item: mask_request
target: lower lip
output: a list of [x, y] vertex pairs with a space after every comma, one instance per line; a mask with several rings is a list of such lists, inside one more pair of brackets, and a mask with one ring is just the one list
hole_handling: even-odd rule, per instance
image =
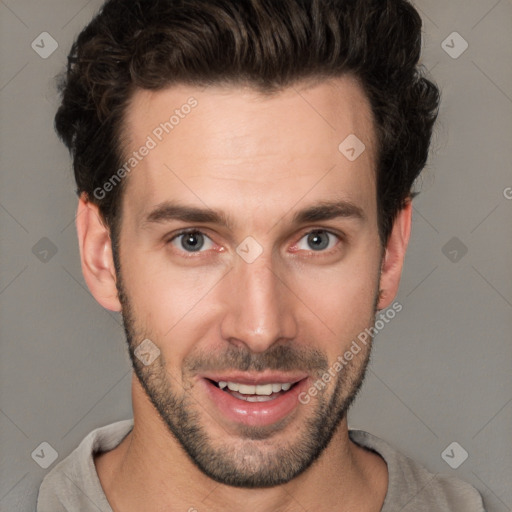
[[228, 392], [222, 390], [215, 386], [210, 380], [202, 378], [201, 381], [204, 385], [209, 396], [224, 417], [234, 422], [250, 426], [261, 426], [270, 425], [283, 419], [294, 411], [300, 403], [298, 397], [301, 392], [306, 389], [308, 378], [305, 378], [299, 382], [288, 391], [274, 399], [264, 402], [250, 402], [236, 398]]

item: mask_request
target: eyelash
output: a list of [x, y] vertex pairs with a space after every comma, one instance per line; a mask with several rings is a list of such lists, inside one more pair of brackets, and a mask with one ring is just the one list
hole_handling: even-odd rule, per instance
[[[178, 232], [165, 242], [167, 246], [176, 239], [182, 236], [192, 233], [197, 233], [201, 234], [207, 238], [211, 240], [211, 238], [202, 231], [198, 229], [194, 228], [188, 228]], [[341, 242], [343, 242], [345, 238], [343, 235], [335, 233], [324, 228], [315, 228], [303, 234], [299, 240], [299, 241], [311, 234], [317, 232], [321, 232], [326, 233], [335, 237]], [[311, 254], [331, 255], [334, 252], [338, 251], [341, 248], [337, 247], [341, 244], [337, 244], [329, 250], [313, 251], [314, 250], [307, 251]], [[201, 256], [196, 256], [207, 251], [187, 252], [187, 251], [180, 250], [181, 255], [186, 254], [185, 258], [196, 258]]]

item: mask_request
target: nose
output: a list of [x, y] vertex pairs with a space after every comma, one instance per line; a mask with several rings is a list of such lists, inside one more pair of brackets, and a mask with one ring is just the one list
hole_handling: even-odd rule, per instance
[[298, 301], [277, 269], [272, 264], [271, 259], [262, 254], [256, 261], [249, 263], [240, 258], [236, 261], [234, 269], [228, 274], [223, 284], [226, 310], [221, 325], [221, 334], [224, 339], [236, 345], [246, 345], [252, 352], [264, 352], [276, 342], [295, 338], [297, 334], [297, 322], [294, 314], [295, 306]]

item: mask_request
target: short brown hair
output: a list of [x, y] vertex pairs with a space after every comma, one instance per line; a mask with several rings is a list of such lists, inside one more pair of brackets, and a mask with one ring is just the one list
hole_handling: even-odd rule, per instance
[[414, 198], [413, 183], [426, 164], [433, 126], [438, 114], [440, 92], [418, 64], [421, 50], [421, 17], [407, 0], [108, 0], [75, 41], [69, 54], [67, 72], [62, 76], [59, 87], [62, 101], [55, 118], [56, 131], [72, 153], [78, 195], [85, 191], [90, 201], [97, 205], [114, 241], [120, 221], [123, 182], [100, 200], [94, 194], [123, 164], [121, 130], [127, 105], [138, 88], [156, 90], [175, 84], [207, 85], [230, 84], [249, 84], [259, 91], [269, 93], [279, 90], [305, 79], [338, 77], [350, 73], [358, 78], [371, 104], [378, 138], [377, 159], [377, 205], [380, 240], [384, 246], [389, 237], [394, 219], [409, 197]]

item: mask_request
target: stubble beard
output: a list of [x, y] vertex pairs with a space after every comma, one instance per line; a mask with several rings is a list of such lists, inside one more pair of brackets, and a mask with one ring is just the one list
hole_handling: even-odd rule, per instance
[[[298, 405], [309, 408], [309, 413], [293, 439], [289, 440], [290, 436], [279, 436], [287, 441], [276, 442], [272, 438], [278, 436], [287, 425], [286, 420], [267, 427], [240, 426], [237, 439], [226, 438], [226, 442], [218, 441], [219, 435], [212, 436], [207, 428], [214, 420], [191, 394], [185, 383], [186, 368], [211, 368], [214, 361], [226, 369], [250, 370], [261, 371], [266, 368], [281, 370], [295, 369], [308, 371], [309, 375], [317, 375], [313, 382], [318, 382], [328, 372], [329, 364], [325, 355], [317, 350], [299, 351], [291, 345], [273, 345], [266, 353], [254, 354], [245, 349], [230, 346], [222, 358], [209, 354], [183, 362], [181, 381], [167, 370], [163, 354], [147, 367], [137, 358], [134, 351], [139, 343], [148, 336], [140, 331], [133, 307], [124, 287], [121, 274], [118, 270], [117, 286], [131, 362], [138, 380], [171, 434], [176, 439], [198, 469], [217, 482], [230, 486], [246, 488], [260, 488], [276, 486], [289, 482], [309, 468], [320, 456], [329, 444], [361, 388], [370, 358], [371, 342], [367, 343], [361, 351], [337, 373], [335, 378], [306, 405]], [[374, 323], [378, 298], [378, 293], [374, 299], [372, 323]], [[158, 346], [159, 340], [151, 340]]]

